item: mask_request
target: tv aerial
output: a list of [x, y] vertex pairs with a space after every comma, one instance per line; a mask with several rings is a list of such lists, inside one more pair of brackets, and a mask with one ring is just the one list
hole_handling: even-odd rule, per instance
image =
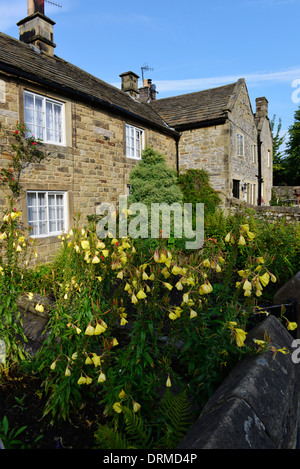
[[141, 68], [142, 76], [142, 80], [144, 80], [144, 71], [153, 71], [154, 69], [149, 67], [147, 64], [143, 65]]
[[50, 0], [44, 0], [45, 2], [57, 7], [62, 8], [62, 5], [57, 3]]

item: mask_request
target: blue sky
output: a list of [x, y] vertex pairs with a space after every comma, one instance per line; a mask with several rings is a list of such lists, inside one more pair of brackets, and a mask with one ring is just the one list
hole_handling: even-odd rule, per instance
[[[294, 113], [300, 106], [300, 71], [299, 32], [300, 0], [188, 0], [177, 2], [169, 0], [153, 0], [146, 2], [125, 2], [121, 0], [108, 1], [52, 0], [63, 7], [59, 8], [45, 1], [45, 14], [55, 21], [54, 32], [55, 54], [113, 85], [120, 86], [120, 74], [130, 70], [141, 76], [141, 67], [148, 65], [152, 70], [145, 72], [145, 78], [151, 78], [157, 87], [158, 99], [214, 87], [233, 82], [240, 78], [245, 78], [254, 112], [256, 97], [265, 96], [269, 102], [269, 117], [282, 118], [282, 128], [285, 132], [294, 121]], [[15, 24], [27, 15], [27, 0], [0, 0], [0, 31], [18, 39], [18, 28]]]

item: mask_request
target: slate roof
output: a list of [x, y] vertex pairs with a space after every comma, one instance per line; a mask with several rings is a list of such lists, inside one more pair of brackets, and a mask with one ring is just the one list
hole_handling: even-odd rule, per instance
[[149, 105], [133, 100], [128, 94], [113, 86], [95, 77], [66, 61], [56, 56], [52, 57], [36, 52], [33, 48], [22, 42], [3, 33], [0, 33], [0, 70], [25, 79], [41, 84], [59, 92], [77, 97], [77, 99], [81, 99], [93, 102], [121, 115], [125, 114], [143, 123], [157, 127], [161, 130], [168, 132], [175, 133], [159, 116]]
[[227, 115], [227, 110], [232, 107], [232, 103], [237, 93], [237, 88], [239, 83], [243, 79], [235, 83], [202, 91], [190, 93], [173, 97], [156, 100], [151, 102], [151, 107], [172, 127], [179, 130], [190, 127], [200, 126], [213, 121], [223, 120]]

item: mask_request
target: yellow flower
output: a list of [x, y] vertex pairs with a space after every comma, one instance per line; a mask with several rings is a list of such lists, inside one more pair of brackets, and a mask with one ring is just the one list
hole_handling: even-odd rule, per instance
[[91, 336], [95, 334], [95, 328], [89, 324], [86, 329], [85, 331], [85, 335], [89, 335]]
[[101, 371], [98, 378], [98, 383], [100, 383], [106, 381], [106, 377], [104, 373]]
[[163, 282], [163, 284], [168, 290], [172, 290], [173, 288], [174, 287], [170, 284], [166, 282]]
[[229, 232], [226, 236], [225, 238], [225, 242], [228, 242], [229, 244], [231, 236], [231, 232]]
[[112, 342], [113, 347], [114, 346], [117, 346], [119, 344], [117, 339], [115, 337]]
[[244, 342], [246, 338], [246, 334], [247, 334], [244, 330], [239, 328], [235, 328], [236, 338], [236, 342], [238, 346], [239, 347], [240, 347], [244, 346]]
[[119, 394], [118, 396], [120, 400], [126, 395], [125, 391], [122, 389]]
[[2, 239], [2, 240], [7, 238], [7, 234], [5, 232], [0, 234], [0, 239]]
[[134, 401], [133, 402], [133, 410], [135, 413], [138, 412], [141, 407], [141, 405]]
[[169, 374], [166, 382], [166, 387], [171, 387], [172, 386], [170, 376]]
[[127, 323], [129, 322], [123, 317], [122, 316], [120, 323], [121, 326], [123, 326]]
[[20, 211], [16, 212], [11, 212], [11, 218], [12, 220], [16, 219], [16, 218], [21, 216], [22, 212]]
[[106, 328], [103, 324], [101, 324], [97, 323], [96, 328], [95, 326], [94, 333], [95, 335], [99, 335], [104, 332], [105, 332]]
[[138, 299], [142, 299], [146, 298], [146, 295], [143, 290], [139, 290], [139, 291], [136, 296]]
[[44, 311], [44, 309], [43, 305], [39, 304], [37, 304], [35, 308], [37, 311], [42, 312]]
[[182, 274], [182, 268], [180, 267], [175, 265], [172, 269], [172, 274], [177, 275]]
[[120, 402], [116, 402], [113, 404], [113, 408], [115, 412], [120, 413], [122, 412], [122, 408]]
[[190, 317], [191, 319], [197, 316], [197, 314], [194, 310], [190, 310]]
[[205, 259], [202, 263], [202, 265], [206, 267], [210, 267], [210, 263], [209, 259]]
[[101, 357], [96, 354], [93, 354], [92, 361], [94, 363], [95, 367], [100, 366], [101, 362]]
[[240, 235], [238, 243], [238, 245], [245, 245], [246, 244], [244, 236]]
[[108, 250], [103, 250], [101, 251], [104, 257], [106, 258], [108, 256], [109, 252]]
[[248, 230], [247, 235], [249, 240], [253, 240], [255, 238], [255, 234], [249, 231]]
[[90, 248], [90, 246], [89, 241], [85, 240], [84, 240], [82, 241], [81, 242], [81, 246], [83, 250], [89, 250]]
[[86, 382], [86, 378], [83, 376], [81, 376], [77, 382], [78, 385], [85, 384]]
[[92, 378], [88, 377], [86, 377], [86, 384], [88, 385], [92, 383]]
[[33, 298], [33, 293], [31, 292], [30, 291], [27, 295], [30, 300], [34, 299]]
[[96, 249], [100, 249], [101, 250], [105, 249], [105, 245], [102, 241], [98, 241], [96, 245]]
[[274, 274], [270, 274], [271, 280], [274, 284], [277, 280]]
[[68, 366], [65, 371], [65, 375], [66, 377], [71, 375], [71, 372]]
[[183, 285], [182, 285], [181, 281], [178, 281], [175, 285], [175, 286], [177, 289], [178, 290], [182, 290], [183, 289]]
[[115, 238], [113, 238], [111, 242], [112, 245], [116, 244], [117, 242], [118, 244], [118, 240]]
[[127, 282], [124, 288], [124, 290], [129, 292], [129, 294], [132, 290], [131, 287]]
[[56, 366], [56, 361], [55, 361], [51, 364], [50, 368], [51, 370], [55, 370]]
[[199, 288], [199, 294], [202, 295], [206, 294], [211, 293], [213, 289], [210, 283], [208, 282], [204, 284], [202, 284]]
[[131, 302], [134, 304], [135, 304], [139, 301], [138, 300], [135, 294], [133, 294], [131, 298]]
[[93, 261], [92, 259], [92, 264], [96, 264], [100, 262], [100, 260], [98, 256], [94, 256]]
[[290, 330], [295, 330], [298, 326], [296, 322], [291, 322], [287, 321], [287, 329]]
[[96, 278], [100, 283], [102, 281], [102, 277], [101, 276], [97, 276]]
[[269, 272], [265, 272], [265, 274], [262, 274], [264, 275], [259, 277], [261, 284], [265, 287], [267, 285], [268, 285], [270, 277], [268, 273]]
[[258, 257], [257, 259], [260, 264], [264, 264], [264, 258], [262, 257]]
[[243, 288], [245, 291], [251, 291], [252, 287], [252, 285], [247, 279], [244, 283]]
[[93, 363], [91, 358], [89, 357], [87, 357], [85, 361], [85, 364], [89, 365]]

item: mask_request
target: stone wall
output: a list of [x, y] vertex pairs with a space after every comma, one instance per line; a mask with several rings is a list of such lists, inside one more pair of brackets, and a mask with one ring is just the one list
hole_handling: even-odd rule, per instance
[[212, 187], [220, 193], [228, 194], [229, 188], [229, 175], [228, 170], [229, 148], [229, 124], [212, 126], [184, 131], [180, 139], [179, 146], [179, 155], [180, 173], [190, 169], [203, 169], [208, 173]]
[[225, 202], [225, 209], [226, 209], [233, 213], [237, 210], [244, 208], [242, 207], [253, 209], [259, 217], [260, 213], [264, 218], [271, 220], [269, 221], [275, 220], [284, 219], [288, 221], [300, 222], [300, 207], [295, 206], [291, 207], [281, 206], [269, 206], [265, 205], [257, 206], [246, 203], [238, 199], [234, 198], [227, 198]]
[[292, 347], [293, 338], [282, 324], [273, 316], [269, 316], [265, 320], [254, 328], [248, 335], [248, 341], [252, 342], [253, 338], [264, 340], [266, 332], [270, 338], [270, 346], [277, 348], [286, 348], [291, 353], [285, 354], [279, 352], [275, 355], [273, 351], [269, 350], [261, 354], [247, 357], [238, 364], [232, 371], [205, 406], [198, 420], [190, 429], [177, 449], [291, 449], [298, 448], [299, 381], [299, 365], [293, 363], [292, 354], [296, 349]]

